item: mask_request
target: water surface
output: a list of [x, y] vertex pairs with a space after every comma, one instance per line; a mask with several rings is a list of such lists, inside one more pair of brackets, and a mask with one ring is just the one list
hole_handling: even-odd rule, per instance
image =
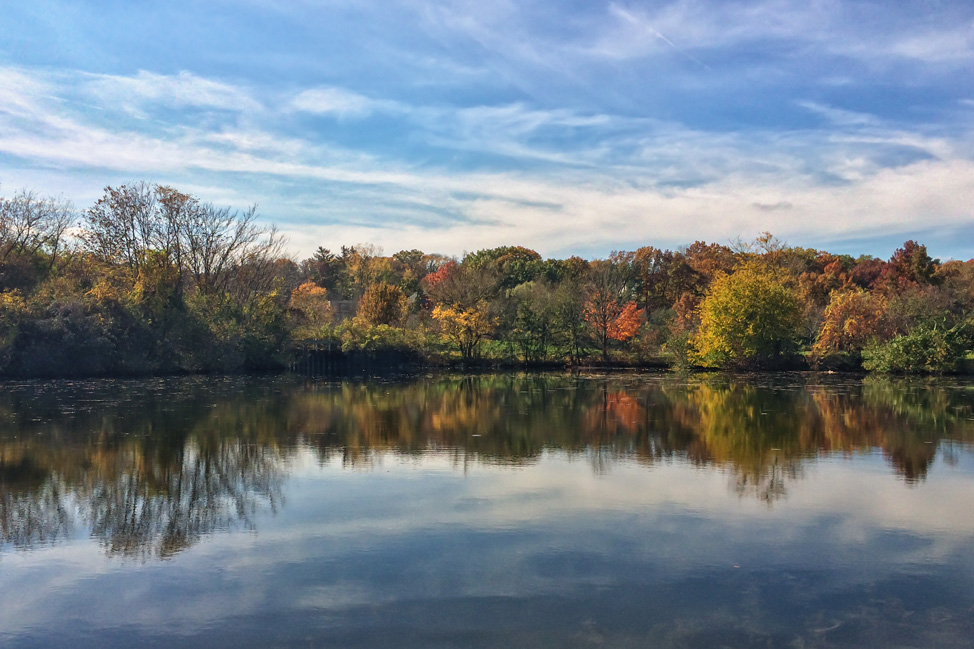
[[856, 379], [814, 375], [681, 378], [669, 375], [569, 376], [500, 375], [336, 384], [292, 378], [197, 378], [164, 380], [7, 383], [0, 391], [0, 647], [542, 647], [969, 647], [974, 633], [974, 385], [964, 381]]

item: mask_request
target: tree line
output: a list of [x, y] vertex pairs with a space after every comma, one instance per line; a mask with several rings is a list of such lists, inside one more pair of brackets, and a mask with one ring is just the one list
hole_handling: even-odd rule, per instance
[[387, 255], [371, 244], [320, 248], [309, 259], [293, 260], [276, 230], [261, 224], [255, 207], [242, 211], [215, 206], [171, 187], [141, 182], [107, 188], [95, 204], [79, 213], [66, 201], [25, 191], [0, 199], [0, 376], [56, 376], [259, 370], [284, 367], [295, 355], [319, 349], [361, 354], [404, 353], [423, 363], [612, 364], [744, 369], [809, 367], [897, 372], [951, 372], [962, 368], [970, 357], [974, 332], [974, 260], [939, 262], [919, 242], [907, 241], [886, 260], [868, 256], [855, 257], [787, 245], [769, 234], [727, 245], [699, 241], [674, 251], [645, 246], [599, 259], [548, 259], [520, 245], [483, 249], [457, 258], [410, 249]]

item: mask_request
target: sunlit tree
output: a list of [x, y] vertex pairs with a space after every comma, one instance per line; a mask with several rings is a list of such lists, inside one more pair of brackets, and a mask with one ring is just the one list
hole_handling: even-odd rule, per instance
[[761, 265], [750, 262], [729, 275], [718, 276], [710, 286], [700, 307], [700, 327], [693, 341], [696, 361], [707, 367], [770, 367], [780, 365], [797, 350], [802, 323], [802, 309], [797, 295]]

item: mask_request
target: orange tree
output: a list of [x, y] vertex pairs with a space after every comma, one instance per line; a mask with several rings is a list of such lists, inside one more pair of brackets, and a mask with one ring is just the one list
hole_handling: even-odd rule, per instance
[[872, 340], [889, 338], [891, 333], [886, 312], [888, 307], [886, 297], [881, 294], [870, 293], [862, 289], [856, 289], [832, 292], [817, 339], [812, 349], [813, 357], [819, 359], [838, 353], [849, 353], [857, 357]]
[[390, 284], [386, 282], [376, 282], [368, 287], [359, 303], [358, 310], [358, 315], [368, 323], [374, 325], [400, 326], [405, 316], [407, 305], [407, 299], [400, 286]]
[[612, 260], [596, 260], [591, 266], [583, 311], [583, 317], [601, 351], [602, 361], [608, 360], [608, 340], [627, 341], [634, 337], [643, 320], [644, 310], [637, 308], [635, 302], [626, 300], [622, 296], [626, 294], [624, 270]]
[[290, 311], [295, 322], [293, 334], [297, 339], [311, 339], [321, 337], [325, 327], [331, 320], [331, 305], [328, 299], [327, 290], [311, 282], [305, 282], [292, 291], [290, 299]]

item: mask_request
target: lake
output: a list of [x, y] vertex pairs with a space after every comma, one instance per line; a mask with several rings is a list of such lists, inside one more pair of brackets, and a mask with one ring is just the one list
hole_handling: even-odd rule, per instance
[[399, 381], [328, 382], [292, 377], [215, 377], [0, 383], [0, 647], [99, 647], [970, 647], [974, 626], [974, 382], [951, 379], [890, 379], [808, 374], [738, 376], [653, 374], [429, 376]]

